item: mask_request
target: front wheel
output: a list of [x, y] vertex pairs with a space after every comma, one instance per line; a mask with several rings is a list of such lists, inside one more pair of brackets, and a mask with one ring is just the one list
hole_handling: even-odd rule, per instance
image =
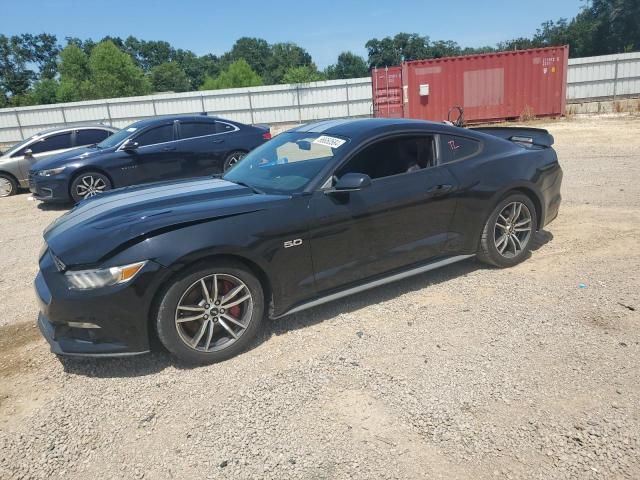
[[223, 169], [225, 172], [234, 166], [246, 156], [246, 152], [242, 151], [234, 151], [229, 153], [225, 159]]
[[111, 181], [104, 174], [96, 172], [88, 171], [77, 175], [73, 180], [70, 189], [70, 193], [75, 203], [87, 198], [90, 198], [101, 193], [103, 193], [111, 189], [112, 187]]
[[258, 332], [264, 313], [264, 296], [261, 284], [252, 272], [239, 262], [223, 261], [204, 266], [197, 266], [188, 270], [179, 276], [166, 290], [159, 306], [156, 322], [158, 336], [163, 345], [178, 358], [189, 363], [206, 364], [221, 361], [236, 355], [245, 349]]
[[522, 194], [512, 194], [500, 201], [489, 217], [485, 225], [480, 242], [480, 247], [477, 254], [479, 259], [485, 263], [504, 268], [513, 266], [523, 261], [529, 254], [534, 235], [537, 230], [537, 219], [535, 206], [528, 196]]

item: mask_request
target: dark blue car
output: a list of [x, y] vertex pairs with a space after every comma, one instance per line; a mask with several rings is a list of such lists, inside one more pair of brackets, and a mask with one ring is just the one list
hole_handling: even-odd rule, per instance
[[169, 116], [138, 121], [121, 130], [98, 144], [66, 152], [36, 163], [29, 172], [29, 187], [35, 198], [47, 202], [75, 202], [115, 188], [138, 184], [209, 175], [226, 171], [253, 149], [271, 138], [268, 127], [246, 125], [229, 120], [198, 115], [183, 116]]

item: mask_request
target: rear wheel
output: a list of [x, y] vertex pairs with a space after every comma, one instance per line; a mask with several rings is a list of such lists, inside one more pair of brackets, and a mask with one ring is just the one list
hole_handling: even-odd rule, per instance
[[181, 360], [191, 363], [205, 364], [221, 361], [236, 355], [246, 348], [258, 331], [264, 315], [264, 299], [262, 286], [252, 272], [238, 262], [224, 261], [196, 267], [188, 270], [178, 277], [166, 291], [159, 306], [156, 324], [159, 339], [168, 350]]
[[478, 253], [478, 258], [485, 263], [500, 267], [511, 267], [523, 261], [529, 254], [533, 237], [537, 229], [537, 219], [535, 207], [532, 201], [525, 194], [511, 194], [499, 202], [488, 219], [483, 230]]
[[225, 159], [223, 170], [226, 171], [233, 167], [236, 164], [246, 156], [246, 152], [242, 151], [234, 151], [229, 153]]
[[101, 173], [89, 171], [78, 175], [73, 179], [70, 190], [71, 195], [75, 203], [87, 198], [89, 198], [112, 189], [111, 183], [108, 177]]
[[16, 181], [12, 176], [5, 174], [0, 174], [0, 197], [7, 197], [16, 194], [18, 189], [18, 185]]

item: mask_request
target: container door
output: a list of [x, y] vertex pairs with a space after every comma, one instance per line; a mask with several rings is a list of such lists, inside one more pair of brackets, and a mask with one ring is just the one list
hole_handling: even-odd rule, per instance
[[372, 71], [373, 107], [375, 117], [393, 118], [400, 118], [404, 117], [403, 100], [402, 73], [401, 67], [384, 67], [386, 68], [374, 69]]

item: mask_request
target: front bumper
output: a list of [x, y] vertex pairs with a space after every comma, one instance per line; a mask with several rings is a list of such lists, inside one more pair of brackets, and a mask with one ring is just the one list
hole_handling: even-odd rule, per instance
[[68, 182], [66, 178], [62, 177], [40, 177], [30, 172], [28, 180], [29, 188], [30, 191], [37, 200], [48, 202], [70, 202], [71, 200], [68, 191]]
[[164, 268], [153, 262], [149, 262], [131, 283], [101, 288], [94, 291], [75, 291], [69, 289], [62, 272], [58, 272], [48, 251], [40, 262], [40, 271], [35, 280], [34, 285], [40, 309], [38, 325], [43, 335], [50, 345], [52, 352], [62, 355], [100, 357], [137, 355], [149, 352], [148, 318], [152, 298], [157, 286], [154, 280], [161, 276], [156, 274]]

